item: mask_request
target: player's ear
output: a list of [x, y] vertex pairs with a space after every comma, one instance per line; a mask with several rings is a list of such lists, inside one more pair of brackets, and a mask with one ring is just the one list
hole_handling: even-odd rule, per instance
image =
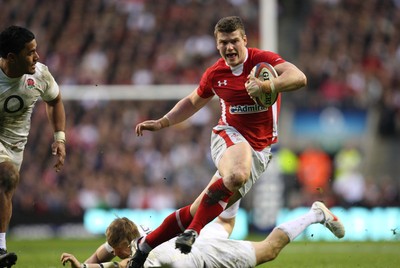
[[7, 54], [7, 57], [6, 57], [9, 62], [13, 63], [16, 61], [17, 55], [15, 53], [11, 53], [11, 52]]
[[246, 47], [247, 45], [247, 36], [245, 35], [243, 35], [243, 40]]

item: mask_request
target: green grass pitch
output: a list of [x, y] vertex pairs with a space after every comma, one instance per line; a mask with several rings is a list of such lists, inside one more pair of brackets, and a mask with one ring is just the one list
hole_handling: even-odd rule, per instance
[[[315, 268], [319, 267], [328, 268], [353, 268], [357, 267], [364, 268], [370, 268], [374, 267], [385, 268], [400, 267], [400, 241], [390, 242], [339, 242], [294, 242], [288, 245], [281, 253], [275, 261], [257, 267], [288, 268]], [[8, 249], [17, 253], [18, 257], [18, 261], [15, 267], [28, 268], [50, 268], [63, 267], [59, 260], [62, 252], [68, 252], [76, 255], [79, 260], [83, 260], [91, 254], [103, 242], [105, 238], [76, 240], [73, 239], [69, 240], [56, 239], [44, 240], [15, 240], [8, 238]]]

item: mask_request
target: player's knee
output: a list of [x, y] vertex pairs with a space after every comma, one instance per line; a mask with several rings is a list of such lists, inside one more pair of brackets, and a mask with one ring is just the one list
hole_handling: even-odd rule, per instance
[[241, 170], [237, 170], [239, 171], [236, 171], [229, 176], [229, 183], [232, 188], [237, 189], [241, 188], [247, 181], [250, 175], [248, 172]]
[[14, 190], [17, 186], [19, 182], [19, 172], [16, 166], [10, 162], [7, 161], [5, 162], [0, 163], [0, 186], [3, 191], [7, 193]]

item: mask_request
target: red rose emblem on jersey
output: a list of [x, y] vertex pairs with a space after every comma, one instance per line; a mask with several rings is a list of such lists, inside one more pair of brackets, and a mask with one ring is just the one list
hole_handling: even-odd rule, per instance
[[34, 86], [35, 82], [33, 79], [29, 78], [28, 80], [27, 78], [27, 85], [31, 87], [32, 86]]
[[28, 78], [26, 82], [27, 83], [27, 87], [31, 89], [35, 86], [35, 82], [34, 79], [30, 78]]

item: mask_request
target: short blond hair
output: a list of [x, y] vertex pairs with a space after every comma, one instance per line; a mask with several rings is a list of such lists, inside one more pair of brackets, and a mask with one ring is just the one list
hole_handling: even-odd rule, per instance
[[106, 238], [109, 245], [114, 248], [120, 246], [124, 244], [130, 245], [131, 241], [140, 237], [139, 231], [135, 223], [125, 217], [117, 218], [111, 222], [106, 231]]

